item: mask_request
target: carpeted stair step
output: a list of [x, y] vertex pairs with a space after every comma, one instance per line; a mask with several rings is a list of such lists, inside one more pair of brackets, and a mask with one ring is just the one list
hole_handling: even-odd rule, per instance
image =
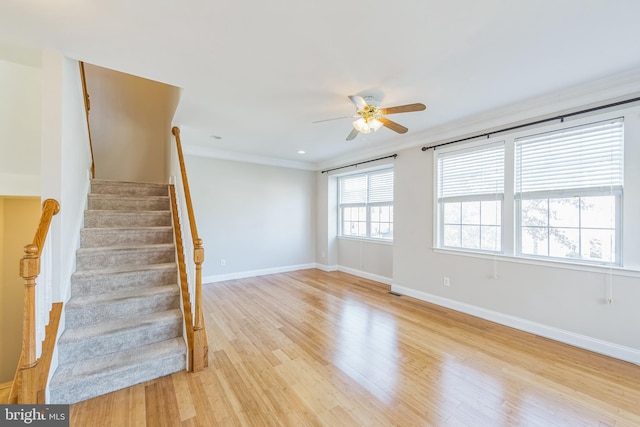
[[146, 314], [179, 308], [179, 289], [177, 285], [170, 285], [166, 286], [157, 286], [146, 288], [78, 297], [72, 297], [66, 305], [65, 311], [66, 321], [66, 328], [78, 328], [86, 325], [112, 321], [120, 319], [131, 318]]
[[80, 247], [76, 252], [76, 270], [71, 279], [71, 298], [65, 306], [65, 329], [57, 344], [59, 364], [49, 385], [50, 403], [74, 403], [186, 369], [186, 347], [183, 337], [184, 320], [180, 306], [180, 297], [170, 205], [167, 184], [155, 184], [92, 180], [88, 208], [85, 212]]
[[163, 227], [121, 227], [99, 228], [83, 228], [81, 231], [81, 248], [127, 246], [149, 244], [173, 243], [173, 229], [168, 225]]
[[88, 228], [95, 227], [101, 228], [112, 227], [134, 227], [157, 226], [172, 226], [171, 211], [149, 211], [145, 212], [139, 211], [90, 210], [86, 210], [84, 217], [84, 226]]
[[101, 269], [120, 266], [137, 265], [144, 265], [173, 262], [175, 261], [175, 248], [173, 244], [156, 244], [150, 245], [119, 247], [81, 248], [76, 251], [76, 271]]
[[184, 370], [186, 361], [186, 348], [184, 339], [180, 337], [127, 350], [71, 364], [59, 366], [49, 385], [50, 399], [50, 404], [71, 404], [173, 373], [179, 371]]
[[58, 342], [60, 364], [76, 363], [80, 361], [129, 349], [182, 336], [182, 314], [179, 308], [166, 311], [156, 312], [127, 319], [119, 319], [115, 321], [101, 323], [73, 329], [67, 329], [61, 336]]
[[114, 194], [88, 194], [88, 210], [118, 210], [141, 211], [164, 211], [168, 210], [170, 201], [168, 196], [146, 196], [142, 197], [136, 196], [125, 196]]
[[145, 183], [129, 182], [111, 181], [107, 180], [93, 179], [91, 182], [91, 194], [117, 194], [127, 196], [168, 196], [168, 184]]
[[135, 265], [133, 266], [96, 270], [77, 271], [72, 275], [71, 282], [71, 295], [78, 297], [113, 292], [126, 291], [130, 289], [140, 289], [158, 286], [174, 285], [177, 284], [177, 269], [175, 263], [165, 263], [142, 266]]

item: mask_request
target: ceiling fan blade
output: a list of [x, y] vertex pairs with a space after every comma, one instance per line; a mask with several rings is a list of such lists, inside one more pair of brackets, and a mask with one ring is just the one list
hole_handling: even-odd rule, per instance
[[390, 114], [403, 113], [408, 112], [421, 111], [426, 109], [425, 105], [421, 103], [410, 104], [380, 109], [380, 113], [385, 115]]
[[403, 134], [407, 132], [408, 130], [409, 129], [399, 124], [384, 117], [378, 117], [377, 119], [386, 127], [398, 133]]
[[358, 109], [362, 109], [367, 105], [365, 101], [361, 96], [356, 95], [352, 95], [348, 97], [351, 101], [352, 102], [356, 105]]
[[346, 139], [348, 141], [355, 139], [356, 136], [358, 135], [359, 131], [354, 128], [349, 134]]

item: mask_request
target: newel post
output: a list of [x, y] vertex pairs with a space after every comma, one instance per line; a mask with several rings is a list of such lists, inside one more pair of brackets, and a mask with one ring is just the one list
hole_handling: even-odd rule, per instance
[[40, 271], [40, 260], [37, 254], [38, 250], [37, 245], [29, 244], [24, 247], [25, 254], [20, 262], [20, 275], [23, 279], [25, 288], [24, 299], [23, 337], [22, 350], [25, 357], [23, 363], [23, 367], [31, 367], [36, 363], [35, 328], [35, 293], [36, 279]]
[[196, 272], [195, 282], [195, 322], [194, 329], [197, 330], [202, 329], [203, 325], [202, 302], [202, 264], [204, 261], [204, 253], [203, 240], [198, 238], [194, 242], [194, 260]]
[[208, 366], [208, 346], [206, 332], [204, 328], [204, 323], [202, 307], [202, 264], [204, 261], [204, 253], [203, 240], [199, 238], [194, 240], [194, 261], [196, 269], [195, 286], [195, 308], [194, 331], [194, 341], [193, 364], [192, 368], [194, 372], [198, 372]]
[[36, 367], [37, 363], [36, 354], [36, 313], [35, 309], [36, 293], [36, 280], [40, 271], [40, 258], [38, 254], [38, 247], [32, 243], [24, 247], [25, 254], [20, 262], [20, 275], [23, 279], [25, 288], [24, 299], [23, 333], [22, 350], [22, 356], [20, 363], [19, 374], [21, 378], [20, 385], [18, 392], [18, 403], [36, 403], [37, 397], [38, 376]]

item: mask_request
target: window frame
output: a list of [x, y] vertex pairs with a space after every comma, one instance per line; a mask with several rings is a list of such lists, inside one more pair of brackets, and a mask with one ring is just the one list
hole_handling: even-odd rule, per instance
[[[393, 211], [394, 204], [393, 197], [393, 190], [394, 170], [393, 166], [385, 165], [384, 167], [344, 174], [337, 176], [337, 207], [338, 233], [337, 237], [341, 238], [359, 240], [365, 240], [383, 243], [393, 243], [394, 220]], [[360, 202], [342, 203], [342, 180], [351, 178], [360, 177], [362, 176], [366, 177], [366, 202]], [[369, 201], [371, 194], [371, 176], [383, 174], [391, 171], [392, 186], [391, 189], [392, 199], [390, 202], [386, 201], [379, 201], [373, 202]], [[344, 208], [364, 208], [365, 214], [365, 220], [360, 222], [365, 222], [365, 227], [366, 235], [362, 235], [344, 234]], [[377, 207], [390, 207], [389, 220], [388, 224], [391, 231], [391, 237], [389, 238], [372, 236], [372, 221], [371, 208]], [[378, 221], [378, 223], [387, 223], [383, 222]]]
[[[505, 185], [504, 185], [506, 170], [505, 164], [506, 160], [506, 149], [504, 139], [500, 138], [491, 139], [467, 144], [463, 147], [453, 147], [437, 150], [434, 160], [434, 167], [435, 173], [434, 186], [436, 219], [434, 232], [435, 244], [438, 249], [487, 254], [504, 254], [505, 236], [504, 230], [505, 207]], [[467, 153], [472, 153], [494, 148], [502, 148], [503, 163], [502, 168], [502, 191], [491, 193], [487, 192], [473, 195], [459, 195], [440, 197], [440, 170], [439, 165], [440, 155], [447, 157], [455, 156], [454, 152]], [[498, 240], [499, 250], [494, 250], [461, 246], [449, 246], [445, 244], [445, 207], [445, 203], [486, 202], [494, 201], [500, 201], [500, 224], [497, 225], [500, 231], [500, 236]], [[480, 217], [479, 245], [482, 245], [482, 221]], [[461, 211], [460, 226], [464, 226]]]
[[[514, 208], [513, 212], [515, 225], [514, 235], [515, 241], [514, 253], [516, 257], [540, 259], [544, 260], [608, 266], [622, 266], [622, 217], [624, 182], [624, 147], [625, 143], [624, 130], [625, 123], [624, 116], [613, 113], [603, 120], [592, 119], [581, 123], [563, 123], [565, 126], [556, 126], [555, 129], [539, 132], [531, 132], [526, 135], [513, 138], [513, 144], [516, 154], [518, 139], [530, 138], [547, 133], [559, 133], [576, 128], [597, 125], [601, 123], [618, 121], [622, 122], [622, 145], [621, 149], [622, 163], [622, 184], [608, 187], [604, 186], [598, 187], [567, 188], [533, 191], [518, 191], [518, 164], [517, 153], [514, 159], [513, 166], [515, 171], [514, 176]], [[524, 253], [523, 248], [523, 236], [524, 232], [522, 204], [522, 200], [540, 200], [547, 199], [549, 205], [551, 200], [558, 200], [574, 198], [578, 198], [580, 205], [583, 198], [606, 196], [614, 197], [614, 236], [615, 244], [611, 250], [615, 255], [615, 261], [602, 261], [581, 257], [583, 230], [596, 229], [592, 227], [582, 227], [581, 206], [578, 207], [578, 227], [571, 227], [578, 231], [578, 245], [577, 252], [580, 258], [552, 256], [549, 250], [547, 255], [540, 255]], [[561, 227], [552, 227], [549, 218], [546, 226], [549, 236], [552, 229]], [[548, 213], [552, 208], [547, 205]], [[549, 241], [546, 246], [550, 247]]]

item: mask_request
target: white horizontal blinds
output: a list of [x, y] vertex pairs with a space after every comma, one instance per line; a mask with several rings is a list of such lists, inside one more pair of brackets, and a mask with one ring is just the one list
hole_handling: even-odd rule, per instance
[[439, 153], [437, 162], [438, 174], [438, 186], [437, 191], [439, 200], [465, 196], [477, 196], [492, 195], [494, 199], [496, 194], [502, 194], [504, 190], [504, 143], [500, 142], [454, 151]]
[[584, 189], [621, 191], [623, 183], [623, 118], [605, 121], [516, 139], [516, 192], [523, 193], [547, 192], [562, 190], [577, 190]]
[[385, 171], [371, 173], [369, 176], [369, 188], [368, 203], [389, 203], [393, 202], [393, 170], [383, 170]]
[[364, 204], [367, 200], [367, 177], [366, 173], [361, 175], [353, 175], [339, 178], [340, 192], [339, 190], [340, 197], [339, 204]]
[[339, 203], [342, 205], [349, 204], [381, 203], [393, 203], [393, 169], [387, 169], [385, 170], [362, 174], [346, 176], [340, 178], [340, 199]]

